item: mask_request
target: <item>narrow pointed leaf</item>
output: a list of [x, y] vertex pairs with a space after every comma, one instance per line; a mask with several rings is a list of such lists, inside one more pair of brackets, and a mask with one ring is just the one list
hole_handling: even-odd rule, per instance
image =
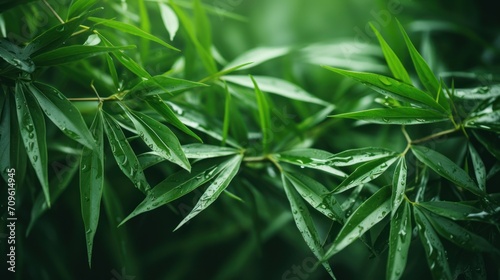
[[478, 114], [468, 118], [465, 122], [465, 126], [467, 127], [480, 129], [494, 132], [499, 134], [500, 130], [500, 110], [490, 111], [492, 110], [487, 110], [486, 112]]
[[413, 153], [418, 159], [437, 173], [446, 179], [450, 181], [459, 187], [463, 188], [479, 196], [485, 196], [485, 194], [476, 184], [465, 171], [458, 166], [452, 161], [443, 155], [437, 152], [426, 147], [413, 145], [411, 148]]
[[390, 185], [382, 188], [361, 204], [352, 214], [347, 220], [330, 247], [325, 254], [323, 259], [326, 260], [330, 258], [334, 255], [339, 252], [360, 237], [372, 227], [383, 219], [391, 210], [391, 203], [390, 199], [391, 193]]
[[407, 167], [405, 157], [401, 156], [398, 162], [393, 176], [392, 189], [392, 194], [391, 199], [392, 203], [391, 208], [392, 206], [392, 217], [395, 214], [399, 206], [402, 202], [404, 198], [406, 189], [407, 173]]
[[0, 154], [2, 155], [0, 158], [0, 173], [5, 182], [8, 183], [8, 177], [7, 169], [12, 168], [11, 161], [11, 153], [15, 152], [11, 149], [11, 132], [14, 128], [11, 125], [11, 102], [14, 103], [12, 94], [8, 93], [6, 94], [1, 94], [0, 97]]
[[163, 96], [172, 96], [174, 93], [198, 87], [206, 87], [206, 84], [180, 79], [159, 75], [160, 76], [155, 76], [141, 82], [132, 88], [128, 94], [123, 97], [128, 98], [134, 98], [139, 97], [154, 96], [158, 95]]
[[136, 155], [126, 138], [118, 123], [114, 119], [114, 118], [105, 112], [102, 112], [104, 121], [104, 127], [112, 152], [117, 164], [121, 170], [131, 181], [136, 187], [144, 193], [147, 193], [150, 189], [149, 183], [148, 183], [142, 170]]
[[264, 152], [267, 152], [270, 141], [269, 137], [270, 137], [272, 132], [270, 131], [271, 125], [270, 108], [268, 102], [267, 97], [260, 89], [257, 83], [251, 75], [250, 77], [253, 83], [257, 101], [259, 117], [262, 134], [263, 135], [262, 140], [263, 148]]
[[320, 238], [311, 216], [307, 207], [300, 196], [295, 190], [286, 177], [285, 174], [282, 174], [283, 187], [285, 191], [287, 197], [290, 203], [292, 213], [295, 223], [307, 245], [315, 256], [320, 260], [323, 266], [331, 277], [335, 280], [335, 277], [327, 260], [328, 259], [321, 260], [323, 256], [323, 249], [321, 245]]
[[217, 157], [226, 156], [236, 154], [241, 152], [236, 149], [228, 147], [221, 147], [212, 145], [202, 144], [197, 143], [195, 144], [191, 144], [183, 145], [182, 148], [187, 158], [198, 159], [203, 159]]
[[63, 47], [49, 51], [34, 57], [33, 59], [34, 63], [38, 66], [49, 66], [63, 64], [68, 63], [111, 52], [119, 50], [124, 50], [136, 48], [132, 45], [128, 46], [106, 47], [102, 46], [76, 45], [74, 46]]
[[229, 185], [232, 180], [239, 170], [242, 159], [242, 155], [236, 155], [227, 161], [222, 168], [221, 172], [217, 175], [212, 183], [208, 186], [206, 190], [201, 197], [189, 214], [184, 218], [174, 230], [174, 231], [178, 229], [205, 209], [212, 204]]
[[149, 33], [144, 31], [137, 27], [133, 25], [122, 22], [112, 20], [93, 17], [89, 17], [88, 20], [95, 22], [99, 25], [103, 25], [135, 36], [155, 42], [168, 48], [177, 51], [181, 51], [176, 48], [165, 42], [159, 38]]
[[394, 52], [376, 28], [369, 22], [371, 28], [374, 32], [379, 42], [383, 52], [384, 56], [389, 67], [392, 73], [395, 78], [412, 86], [411, 80], [406, 70], [396, 54]]
[[106, 54], [105, 57], [106, 57], [106, 61], [108, 65], [108, 68], [113, 81], [113, 83], [116, 89], [118, 89], [120, 88], [120, 84], [117, 71], [114, 63], [113, 59], [110, 54]]
[[[237, 69], [240, 70], [252, 68], [272, 59], [285, 55], [290, 52], [290, 47], [258, 47], [253, 49], [249, 50], [235, 58], [234, 60], [227, 64], [223, 69], [226, 70], [242, 64], [247, 64], [244, 66]], [[248, 63], [251, 62], [251, 64]]]
[[425, 210], [422, 211], [432, 225], [435, 231], [444, 238], [448, 240], [458, 246], [464, 249], [475, 252], [480, 252], [495, 253], [500, 255], [500, 251], [484, 238], [460, 226], [456, 223], [450, 220], [427, 212], [427, 214]]
[[285, 177], [290, 181], [302, 198], [318, 211], [334, 221], [343, 222], [345, 216], [338, 202], [335, 198], [330, 192], [327, 188], [317, 181], [307, 176], [303, 175], [299, 173], [294, 174], [290, 173], [285, 173]]
[[347, 177], [347, 175], [343, 172], [330, 166], [330, 160], [334, 155], [326, 151], [315, 149], [296, 149], [288, 151], [282, 152], [278, 154], [274, 154], [272, 157], [279, 161], [288, 163], [302, 167], [305, 167], [320, 170], [341, 177]]
[[229, 91], [226, 83], [224, 83], [225, 87], [224, 86], [225, 92], [225, 96], [224, 117], [223, 125], [222, 138], [222, 145], [225, 146], [229, 131], [229, 129], [231, 122], [231, 95]]
[[24, 52], [23, 49], [7, 40], [0, 37], [0, 59], [2, 59], [9, 64], [10, 64], [8, 68], [5, 64], [5, 66], [1, 65], [3, 69], [0, 69], [0, 73], [8, 72], [9, 67], [14, 67], [15, 68], [21, 70], [25, 72], [31, 73], [35, 71], [35, 65], [29, 55]]
[[477, 221], [490, 223], [495, 224], [493, 217], [495, 213], [491, 213], [484, 211], [478, 208], [465, 203], [448, 201], [429, 201], [427, 202], [420, 202], [418, 205], [424, 208], [429, 211], [452, 220], [465, 221]]
[[[253, 76], [254, 79], [259, 86], [262, 91], [282, 96], [291, 99], [306, 102], [327, 106], [331, 104], [318, 98], [301, 88], [287, 81], [280, 79], [272, 77], [264, 76]], [[228, 75], [222, 77], [222, 79], [234, 84], [235, 84], [249, 88], [254, 88], [253, 82], [248, 76], [236, 75]]]
[[171, 108], [157, 95], [155, 96], [148, 96], [143, 99], [148, 103], [149, 107], [150, 106], [168, 122], [186, 134], [191, 136], [200, 142], [203, 142], [200, 137], [183, 124], [177, 117]]
[[468, 148], [469, 146], [469, 152], [472, 160], [474, 171], [479, 188], [483, 191], [487, 190], [486, 189], [486, 169], [484, 164], [480, 156], [477, 151], [472, 144], [469, 143]]
[[176, 34], [179, 28], [179, 21], [174, 11], [167, 5], [163, 3], [159, 2], [158, 3], [160, 10], [162, 20], [167, 31], [169, 33], [170, 41], [173, 41]]
[[226, 165], [229, 160], [215, 159], [211, 160], [202, 161], [194, 165], [190, 173], [184, 170], [182, 170], [173, 174], [157, 185], [151, 190], [143, 201], [136, 207], [132, 213], [123, 220], [120, 224], [121, 225], [139, 214], [152, 210], [169, 203], [189, 193], [212, 179], [219, 174]]
[[423, 58], [414, 46], [401, 24], [398, 22], [399, 28], [404, 38], [407, 47], [416, 70], [420, 80], [429, 93], [435, 98], [436, 98], [439, 91], [439, 82], [430, 68]]
[[426, 93], [412, 86], [389, 77], [376, 74], [351, 71], [342, 70], [340, 69], [327, 66], [322, 66], [329, 70], [353, 79], [367, 85], [374, 90], [382, 94], [393, 98], [400, 101], [407, 102], [420, 106], [430, 108], [443, 113], [448, 113], [440, 104], [435, 101], [435, 99]]
[[346, 178], [332, 192], [338, 193], [342, 192], [357, 186], [371, 181], [382, 175], [397, 159], [396, 155], [392, 157], [382, 158], [368, 162], [362, 165], [357, 168]]
[[100, 0], [76, 0], [78, 1], [73, 1], [73, 2], [68, 11], [68, 19], [78, 16], [84, 13], [97, 3]]
[[133, 112], [127, 108], [123, 108], [127, 115], [133, 123], [140, 136], [149, 148], [171, 162], [176, 164], [189, 171], [191, 167], [189, 162], [183, 152], [179, 141], [173, 132], [167, 127], [159, 122], [148, 116], [139, 112]]
[[439, 122], [450, 120], [447, 116], [442, 113], [433, 110], [409, 107], [399, 107], [395, 108], [373, 109], [362, 111], [334, 115], [331, 117], [342, 118], [347, 118], [361, 120], [373, 123], [384, 124], [411, 125]]
[[202, 5], [200, 0], [194, 0], [193, 3], [194, 20], [193, 21], [195, 28], [196, 35], [201, 45], [207, 50], [211, 49], [212, 44], [212, 40], [211, 36], [212, 32], [210, 22], [207, 16], [204, 8]]
[[414, 218], [417, 225], [418, 230], [421, 242], [425, 250], [428, 264], [431, 272], [434, 279], [453, 279], [450, 270], [447, 259], [445, 250], [438, 236], [432, 226], [432, 225], [418, 207], [414, 207]]
[[382, 148], [370, 147], [366, 147], [368, 148], [363, 148], [347, 150], [336, 154], [331, 158], [329, 163], [330, 165], [340, 167], [345, 166], [349, 166], [367, 162], [382, 158], [396, 156], [397, 154], [393, 151]]
[[103, 123], [102, 114], [99, 109], [91, 126], [91, 130], [96, 142], [95, 149], [83, 148], [80, 164], [80, 196], [82, 216], [85, 230], [89, 267], [91, 267], [92, 250], [95, 233], [98, 225], [100, 212], [100, 207], [102, 195], [104, 178], [103, 140]]
[[400, 279], [406, 267], [410, 244], [412, 235], [411, 216], [410, 207], [409, 203], [405, 201], [394, 213], [395, 213], [391, 219], [390, 227], [389, 248], [389, 253], [387, 265], [386, 279]]
[[94, 140], [78, 109], [59, 91], [51, 86], [40, 83], [32, 84], [27, 84], [28, 88], [37, 100], [45, 114], [61, 131], [69, 137], [87, 147], [91, 148], [95, 145]]
[[17, 117], [21, 136], [29, 159], [35, 171], [41, 186], [47, 203], [50, 208], [50, 199], [48, 173], [48, 162], [45, 120], [41, 108], [35, 99], [30, 93], [26, 91], [25, 85], [21, 82], [17, 82], [15, 88], [15, 101], [17, 109]]

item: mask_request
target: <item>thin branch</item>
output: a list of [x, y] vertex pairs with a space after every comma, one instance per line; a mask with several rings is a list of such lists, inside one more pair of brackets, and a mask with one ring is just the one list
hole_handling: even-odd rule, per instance
[[440, 137], [444, 135], [450, 134], [458, 131], [460, 129], [454, 128], [452, 129], [451, 129], [443, 131], [430, 135], [426, 137], [415, 140], [412, 141], [411, 144], [416, 144], [424, 142]]
[[51, 11], [62, 24], [66, 23], [65, 22], [57, 13], [46, 0], [43, 0], [44, 3]]

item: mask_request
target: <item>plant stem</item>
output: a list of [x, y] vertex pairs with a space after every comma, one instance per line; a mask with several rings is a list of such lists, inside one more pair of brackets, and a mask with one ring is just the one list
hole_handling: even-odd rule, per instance
[[51, 11], [62, 24], [66, 23], [64, 21], [51, 6], [46, 0], [43, 0], [44, 3]]
[[439, 132], [422, 138], [415, 140], [411, 141], [411, 144], [416, 144], [424, 142], [440, 137], [444, 135], [450, 134], [458, 131], [460, 129], [456, 128], [452, 128], [454, 129], [451, 129]]

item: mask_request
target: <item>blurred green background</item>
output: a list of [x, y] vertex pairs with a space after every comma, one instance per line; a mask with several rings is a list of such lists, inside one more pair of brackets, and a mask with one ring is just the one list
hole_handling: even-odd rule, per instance
[[[81, 219], [77, 175], [54, 206], [34, 226], [29, 236], [25, 237], [33, 196], [19, 186], [18, 217], [18, 279], [294, 279], [329, 279], [324, 269], [312, 270], [312, 255], [296, 229], [287, 202], [262, 181], [235, 180], [232, 185], [243, 190], [240, 194], [246, 202], [242, 203], [223, 196], [206, 211], [180, 230], [172, 232], [185, 213], [191, 210], [200, 194], [196, 191], [178, 201], [138, 217], [117, 229], [116, 224], [144, 198], [119, 171], [116, 166], [110, 165], [101, 218], [94, 246], [92, 269], [88, 268], [83, 225]], [[337, 106], [337, 112], [352, 111], [368, 107], [377, 95], [366, 88], [345, 80], [320, 68], [318, 64], [330, 64], [335, 66], [386, 73], [385, 64], [375, 38], [366, 26], [372, 21], [408, 66], [409, 58], [395, 24], [396, 16], [435, 70], [445, 78], [456, 77], [457, 86], [478, 86], [478, 81], [461, 77], [460, 72], [475, 73], [487, 82], [496, 81], [499, 73], [500, 23], [495, 1], [381, 1], [359, 0], [346, 1], [332, 0], [203, 0], [210, 7], [221, 8], [241, 16], [241, 20], [222, 16], [216, 8], [210, 15], [211, 29], [214, 45], [225, 60], [230, 61], [245, 51], [257, 47], [292, 47], [291, 53], [241, 73], [279, 77], [296, 83], [311, 93]], [[391, 147], [395, 137], [402, 137], [390, 127], [353, 127], [351, 122], [328, 121], [323, 123], [313, 146], [334, 152], [370, 145]], [[338, 279], [383, 279], [385, 271], [385, 259], [374, 256], [358, 241], [333, 258], [331, 263]], [[26, 6], [18, 7], [3, 14], [7, 28], [18, 32], [27, 27], [29, 34], [37, 34], [37, 26], [24, 26], [18, 22], [21, 15], [36, 15], [43, 12], [39, 1]], [[107, 9], [100, 15], [139, 24], [135, 1], [101, 1]], [[86, 80], [80, 85], [60, 80], [58, 69], [42, 78], [72, 96], [92, 95]], [[413, 262], [408, 264], [404, 279], [430, 278], [423, 262], [424, 253], [419, 245], [411, 250]], [[155, 2], [146, 1], [153, 34], [168, 39]], [[52, 166], [73, 167], [78, 158], [65, 151], [51, 151]], [[146, 69], [162, 73], [174, 62], [162, 60], [162, 52], [153, 53]], [[304, 120], [316, 107], [298, 105], [288, 112], [295, 123]], [[163, 170], [148, 171], [152, 186], [167, 176]], [[69, 1], [49, 1], [57, 11], [64, 11]], [[183, 38], [179, 35], [172, 44], [183, 50]], [[125, 3], [133, 16], [119, 14]], [[27, 178], [24, 185], [37, 184], [35, 178]], [[55, 24], [56, 20], [49, 17], [46, 24]], [[175, 1], [182, 4], [190, 1]]]

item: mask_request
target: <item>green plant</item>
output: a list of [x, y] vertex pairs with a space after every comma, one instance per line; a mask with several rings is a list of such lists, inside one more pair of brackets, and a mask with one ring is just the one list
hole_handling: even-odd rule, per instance
[[[31, 210], [27, 233], [38, 226], [37, 220], [52, 207], [76, 179], [79, 186], [79, 199], [88, 265], [93, 267], [94, 240], [101, 227], [101, 212], [105, 212], [109, 234], [119, 239], [115, 249], [123, 264], [135, 262], [126, 255], [130, 237], [123, 228], [133, 231], [134, 220], [169, 206], [172, 212], [180, 212], [182, 218], [173, 229], [178, 230], [212, 205], [222, 200], [228, 216], [233, 216], [259, 239], [271, 238], [285, 222], [293, 219], [306, 245], [331, 278], [335, 278], [337, 256], [353, 243], [361, 242], [369, 253], [386, 263], [386, 279], [410, 277], [405, 271], [408, 261], [427, 267], [434, 279], [453, 279], [463, 275], [472, 279], [484, 279], [489, 271], [484, 259], [498, 261], [500, 198], [494, 184], [499, 172], [499, 85], [457, 90], [453, 81], [439, 80], [414, 46], [402, 26], [398, 25], [418, 78], [417, 82], [379, 32], [372, 26], [392, 76], [344, 70], [328, 66], [324, 68], [355, 80], [382, 94], [385, 98], [359, 106], [339, 101], [339, 113], [329, 118], [336, 106], [289, 81], [262, 73], [257, 66], [275, 58], [298, 54], [307, 57], [317, 55], [307, 47], [258, 48], [248, 51], [227, 64], [218, 54], [213, 42], [209, 13], [239, 20], [239, 15], [221, 11], [200, 1], [139, 1], [129, 4], [140, 18], [140, 28], [125, 19], [133, 12], [113, 2], [77, 0], [57, 11], [43, 1], [57, 21], [28, 41], [0, 40], [1, 122], [0, 142], [3, 150], [0, 169], [6, 183], [12, 177], [8, 170], [14, 168], [19, 201]], [[339, 125], [348, 127], [341, 132], [355, 138], [354, 127], [375, 124], [391, 129], [384, 146], [369, 144], [360, 147], [347, 142], [335, 152], [324, 147]], [[169, 33], [170, 40], [180, 37], [176, 47], [155, 35], [160, 27]], [[191, 207], [176, 207], [175, 203], [199, 191]], [[423, 249], [427, 264], [421, 264], [410, 252]], [[77, 158], [77, 164], [53, 165], [69, 155]], [[2, 1], [2, 9], [22, 4], [18, 9], [25, 9], [25, 3]], [[161, 17], [165, 27], [151, 24], [151, 14]], [[220, 278], [235, 277], [229, 268], [216, 276]], [[243, 254], [228, 263], [240, 265], [246, 258]], [[54, 268], [54, 275], [71, 274], [60, 268]], [[119, 183], [135, 187], [137, 191], [117, 187]], [[113, 10], [122, 12], [121, 20], [114, 19]], [[338, 93], [345, 98], [348, 87]], [[235, 75], [239, 71], [246, 71], [250, 75]], [[353, 123], [341, 119], [359, 120]]]

